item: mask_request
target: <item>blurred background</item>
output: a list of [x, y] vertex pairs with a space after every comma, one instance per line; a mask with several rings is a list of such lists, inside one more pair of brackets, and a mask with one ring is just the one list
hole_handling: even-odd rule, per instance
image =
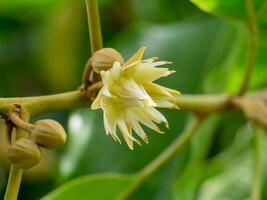
[[[126, 59], [143, 46], [147, 47], [145, 57], [157, 56], [164, 60], [174, 61], [171, 68], [178, 71], [169, 78], [160, 80], [161, 84], [174, 88], [184, 93], [206, 93], [237, 92], [242, 78], [248, 43], [248, 33], [244, 25], [245, 14], [242, 7], [235, 8], [235, 2], [220, 10], [216, 6], [206, 9], [220, 17], [205, 13], [188, 0], [99, 0], [104, 46], [117, 49]], [[31, 96], [63, 92], [77, 89], [81, 83], [81, 76], [84, 66], [91, 54], [85, 4], [83, 0], [0, 0], [0, 97]], [[142, 185], [132, 196], [131, 200], [191, 200], [195, 199], [208, 200], [243, 200], [249, 198], [251, 182], [252, 156], [251, 150], [253, 130], [240, 113], [234, 112], [212, 115], [189, 144], [156, 174]], [[149, 136], [149, 144], [142, 147], [136, 146], [134, 151], [130, 151], [125, 143], [120, 145], [105, 135], [102, 123], [102, 112], [88, 109], [79, 109], [35, 117], [31, 120], [45, 118], [55, 119], [62, 123], [68, 132], [68, 143], [56, 151], [45, 151], [43, 161], [37, 166], [25, 172], [19, 200], [36, 200], [63, 184], [77, 177], [105, 172], [112, 172], [131, 175], [141, 169], [167, 147], [181, 132], [192, 117], [183, 111], [161, 110], [170, 122], [170, 130], [166, 130], [164, 135], [157, 134], [150, 130], [146, 130]], [[267, 17], [262, 14], [259, 23], [261, 28], [259, 54], [256, 68], [253, 75], [250, 90], [256, 90], [267, 86], [267, 69], [266, 65], [267, 45], [266, 22]], [[0, 199], [3, 199], [9, 167], [0, 144]], [[262, 183], [267, 186], [267, 171], [263, 169]], [[267, 166], [267, 155], [263, 149], [263, 168]], [[260, 9], [262, 1], [256, 0], [256, 8]], [[264, 199], [267, 199], [267, 190], [263, 190]], [[98, 199], [93, 197], [87, 199]]]

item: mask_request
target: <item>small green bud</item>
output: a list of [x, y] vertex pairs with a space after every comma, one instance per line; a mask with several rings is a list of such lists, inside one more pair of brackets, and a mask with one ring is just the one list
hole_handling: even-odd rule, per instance
[[7, 156], [10, 162], [14, 165], [18, 167], [23, 169], [27, 169], [31, 168], [39, 163], [42, 157], [42, 155], [40, 149], [37, 144], [30, 140], [28, 139], [22, 138], [18, 140], [15, 143], [8, 148]]
[[103, 70], [105, 71], [111, 68], [112, 67], [114, 62], [117, 61], [121, 63], [122, 65], [124, 62], [124, 60], [120, 53], [114, 49], [110, 48], [103, 48], [103, 49], [96, 51], [93, 55], [91, 59], [91, 65], [94, 71], [98, 73]]
[[32, 140], [42, 147], [50, 149], [51, 148], [57, 148], [65, 144], [66, 140], [66, 134], [64, 128], [57, 122], [53, 120], [45, 119], [47, 120], [40, 120], [35, 123], [31, 132], [31, 136]]

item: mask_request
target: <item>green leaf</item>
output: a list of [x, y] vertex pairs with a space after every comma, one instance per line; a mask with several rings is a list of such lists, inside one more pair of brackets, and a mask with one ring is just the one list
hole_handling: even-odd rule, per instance
[[[198, 195], [198, 199], [203, 200], [242, 200], [247, 198], [250, 194], [253, 162], [253, 159], [251, 149], [251, 141], [254, 133], [249, 123], [244, 126], [240, 127], [238, 131], [233, 144], [228, 148], [216, 156], [211, 159], [203, 170], [204, 174], [208, 171], [218, 172], [213, 175], [209, 177], [204, 181], [199, 189]], [[262, 169], [265, 169], [267, 164], [267, 157], [264, 153], [264, 149], [267, 141], [266, 136], [263, 140], [262, 151]], [[266, 182], [267, 175], [264, 171], [262, 174], [262, 180]]]
[[28, 13], [36, 13], [51, 9], [53, 7], [64, 4], [66, 2], [70, 0], [60, 0], [56, 1], [52, 0], [22, 0], [24, 1], [18, 0], [1, 0], [0, 3], [0, 14], [3, 15], [10, 15], [15, 14], [21, 13], [25, 14], [25, 12]]
[[[177, 179], [175, 183], [174, 188], [173, 198], [177, 200], [191, 200], [195, 199], [195, 195], [199, 184], [200, 184], [202, 177], [203, 170], [205, 169], [204, 160], [207, 156], [210, 147], [219, 121], [220, 119], [218, 115], [208, 118], [192, 139], [191, 144], [191, 152], [188, 164], [187, 165], [181, 176]], [[187, 177], [191, 177], [190, 179]]]
[[134, 180], [134, 176], [129, 176], [118, 174], [99, 174], [95, 175], [91, 175], [75, 179], [61, 186], [44, 197], [40, 200], [72, 200], [77, 199], [82, 200], [86, 200], [90, 199], [95, 200], [107, 200], [105, 199], [113, 200], [125, 189], [127, 188], [129, 184]]
[[[227, 83], [226, 81], [225, 88], [228, 93], [229, 92], [234, 92], [238, 91], [239, 88], [244, 76], [244, 71], [246, 60], [247, 51], [248, 45], [247, 43], [248, 39], [247, 37], [244, 37], [245, 33], [245, 30], [241, 30], [240, 34], [239, 34], [241, 38], [238, 40], [241, 40], [240, 44], [238, 48], [241, 49], [241, 50], [236, 60], [233, 64], [231, 68], [231, 73], [229, 73]], [[266, 40], [266, 33], [262, 31], [260, 37], [260, 39], [261, 43], [259, 44], [257, 58], [255, 66], [252, 75], [249, 87], [250, 90], [254, 90], [267, 86], [266, 73], [267, 75], [266, 60], [267, 47]]]
[[[219, 16], [241, 20], [244, 20], [246, 17], [245, 0], [190, 0], [195, 4], [201, 9], [208, 13]], [[258, 11], [259, 11], [264, 4], [266, 0], [254, 0], [254, 6], [257, 12]]]
[[[245, 34], [240, 30], [240, 26], [233, 24], [229, 23], [229, 26], [223, 27], [217, 37], [218, 37], [217, 44], [214, 45], [214, 51], [220, 51], [224, 52], [223, 56], [222, 56], [221, 61], [217, 66], [213, 66], [210, 71], [206, 72], [206, 77], [204, 80], [203, 89], [205, 93], [214, 93], [225, 92], [227, 85], [229, 82], [229, 74], [231, 74], [237, 62], [237, 58], [239, 58], [241, 53], [243, 53], [244, 49], [243, 45], [244, 41], [244, 37], [240, 37]], [[212, 53], [210, 56], [210, 60], [214, 59]], [[215, 55], [219, 55], [216, 52]], [[228, 44], [230, 40], [230, 45]]]
[[[64, 0], [61, 6], [55, 9], [50, 14], [45, 16], [46, 22], [43, 26], [41, 38], [39, 38], [41, 47], [42, 45], [41, 51], [39, 55], [40, 63], [38, 70], [42, 71], [40, 77], [44, 80], [46, 85], [50, 88], [50, 92], [56, 92], [68, 90], [69, 88], [73, 88], [77, 87], [77, 83], [79, 83], [82, 72], [82, 67], [86, 61], [88, 55], [87, 52], [84, 60], [82, 54], [77, 50], [80, 50], [83, 39], [81, 35], [84, 25], [80, 19], [82, 18], [83, 14], [81, 11], [80, 4], [74, 1]], [[57, 75], [64, 72], [64, 76], [59, 76]], [[82, 63], [79, 61], [83, 59]]]
[[249, 194], [249, 184], [251, 181], [251, 168], [250, 168], [252, 160], [251, 161], [249, 152], [247, 151], [239, 155], [240, 156], [227, 165], [227, 169], [221, 173], [209, 179], [205, 182], [201, 188], [200, 193], [200, 200], [211, 200], [215, 199], [220, 200], [224, 199], [225, 200], [238, 200], [245, 199]]
[[[97, 116], [95, 112], [90, 111], [82, 109], [79, 109], [72, 113], [69, 119], [68, 124], [68, 138], [66, 150], [61, 157], [59, 164], [60, 174], [60, 180], [65, 180], [69, 178], [73, 174], [77, 168], [79, 164], [84, 167], [84, 164], [80, 164], [81, 160], [85, 160], [90, 159], [90, 155], [88, 155], [87, 147], [91, 148], [91, 144], [90, 144], [94, 131], [92, 130], [96, 129], [95, 124], [93, 121], [96, 120]], [[85, 174], [77, 174], [78, 177]], [[82, 159], [81, 159], [83, 155], [87, 155]], [[80, 167], [78, 171], [82, 171]]]
[[[177, 1], [169, 0], [131, 0], [131, 2], [132, 8], [136, 18], [141, 20], [143, 21], [164, 22], [169, 22], [188, 17], [193, 16], [199, 15], [202, 12], [194, 6], [194, 4], [187, 0], [181, 0]], [[165, 14], [160, 14], [163, 13]]]

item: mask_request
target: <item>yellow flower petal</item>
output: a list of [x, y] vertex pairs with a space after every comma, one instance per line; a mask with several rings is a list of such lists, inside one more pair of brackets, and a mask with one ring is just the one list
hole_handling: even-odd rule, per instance
[[101, 96], [102, 98], [104, 88], [102, 88], [98, 93], [97, 97], [95, 99], [92, 103], [91, 105], [91, 109], [93, 110], [97, 109], [101, 107], [100, 102]]
[[144, 54], [144, 52], [146, 48], [147, 47], [143, 47], [141, 48], [127, 61], [123, 64], [123, 67], [125, 67], [132, 64], [134, 62], [141, 60]]

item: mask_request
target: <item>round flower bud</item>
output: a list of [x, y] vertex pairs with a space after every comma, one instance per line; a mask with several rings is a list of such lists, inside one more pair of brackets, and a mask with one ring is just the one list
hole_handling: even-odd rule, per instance
[[122, 56], [119, 52], [114, 49], [110, 48], [103, 48], [103, 49], [96, 51], [93, 55], [91, 59], [91, 65], [94, 71], [98, 73], [103, 70], [106, 71], [112, 67], [114, 62], [117, 61], [121, 63], [122, 65], [124, 62], [124, 60]]
[[14, 165], [22, 169], [27, 169], [31, 168], [39, 163], [42, 157], [42, 155], [40, 149], [37, 144], [30, 140], [28, 139], [22, 138], [18, 140], [8, 148], [7, 156], [10, 162]]
[[47, 120], [40, 120], [35, 123], [31, 132], [31, 136], [32, 140], [42, 147], [47, 148], [57, 148], [65, 144], [66, 140], [66, 134], [64, 128], [57, 122], [53, 120], [45, 119]]

